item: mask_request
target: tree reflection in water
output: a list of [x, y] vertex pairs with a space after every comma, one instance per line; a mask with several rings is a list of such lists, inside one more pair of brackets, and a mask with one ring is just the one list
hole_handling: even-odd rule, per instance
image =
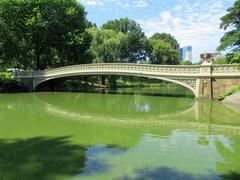
[[230, 135], [229, 140], [230, 144], [226, 144], [217, 140], [215, 143], [215, 145], [219, 152], [223, 158], [223, 161], [219, 162], [217, 162], [216, 167], [219, 172], [223, 174], [224, 179], [240, 179], [240, 160], [239, 162], [240, 156], [240, 141], [239, 136], [231, 137]]
[[81, 172], [81, 170], [84, 166], [86, 160], [84, 152], [85, 148], [78, 145], [73, 145], [68, 142], [68, 137], [49, 138], [47, 137], [36, 137], [38, 138], [23, 139], [19, 139], [11, 141], [0, 140], [0, 174], [1, 178], [6, 179], [42, 179], [46, 180], [51, 179], [57, 179], [60, 177], [66, 177], [75, 175]]
[[[62, 177], [80, 178], [113, 179], [119, 177], [123, 179], [132, 179], [132, 174], [139, 179], [160, 179], [159, 175], [165, 179], [185, 179], [240, 179], [239, 173], [240, 169], [240, 116], [232, 110], [217, 102], [195, 101], [191, 99], [141, 96], [133, 96], [60, 93], [39, 93], [41, 94], [0, 95], [0, 138], [0, 178], [7, 179], [58, 179]], [[195, 176], [198, 172], [199, 176]]]

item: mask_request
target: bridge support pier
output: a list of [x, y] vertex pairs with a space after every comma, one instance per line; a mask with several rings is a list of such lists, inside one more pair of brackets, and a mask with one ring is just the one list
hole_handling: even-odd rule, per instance
[[33, 79], [31, 78], [22, 78], [21, 81], [22, 84], [26, 87], [27, 91], [32, 92], [35, 90], [33, 84]]
[[198, 79], [197, 81], [196, 98], [203, 99], [217, 99], [221, 96], [222, 96], [226, 93], [232, 90], [233, 88], [238, 87], [240, 86], [240, 80], [238, 77], [232, 78], [214, 78]]
[[[31, 92], [36, 91], [36, 86], [39, 82], [43, 80], [44, 79], [40, 78], [31, 77], [29, 78], [21, 78], [21, 81], [23, 85], [27, 88], [27, 91]], [[47, 84], [48, 86], [47, 85], [48, 90], [51, 90], [52, 86], [51, 85], [53, 84]]]
[[213, 78], [212, 81], [212, 88], [213, 98], [216, 99], [220, 96], [222, 96], [226, 93], [232, 90], [233, 88], [240, 87], [240, 78], [238, 77], [233, 77], [229, 78]]
[[206, 78], [208, 79], [198, 79], [197, 81], [197, 85], [196, 89], [197, 93], [196, 94], [196, 98], [205, 99], [213, 99], [212, 84], [212, 79], [210, 78]]

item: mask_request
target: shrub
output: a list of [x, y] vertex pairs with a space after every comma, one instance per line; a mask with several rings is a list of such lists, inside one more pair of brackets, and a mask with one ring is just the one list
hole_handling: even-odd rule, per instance
[[12, 79], [12, 73], [6, 72], [0, 72], [0, 79], [3, 79], [8, 80]]

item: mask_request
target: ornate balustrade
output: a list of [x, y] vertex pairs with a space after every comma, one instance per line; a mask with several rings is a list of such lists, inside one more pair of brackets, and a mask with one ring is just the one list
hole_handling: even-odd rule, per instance
[[[169, 65], [129, 64], [86, 64], [84, 65], [76, 65], [57, 68], [44, 70], [45, 71], [33, 71], [17, 72], [16, 74], [17, 78], [21, 79], [31, 90], [35, 90], [38, 85], [46, 81], [53, 79], [70, 76], [93, 75], [104, 75], [102, 74], [111, 75], [121, 75], [140, 76], [145, 77], [156, 78], [175, 83], [183, 86], [189, 89], [194, 93], [196, 97], [202, 96], [203, 97], [212, 97], [212, 90], [208, 90], [212, 88], [211, 82], [213, 78], [228, 79], [240, 79], [240, 71], [238, 65], [212, 65], [208, 64], [202, 65]], [[237, 84], [237, 81], [232, 81], [232, 84]], [[208, 93], [203, 94], [206, 90]]]
[[239, 65], [216, 65], [212, 66], [212, 75], [215, 76], [222, 76], [220, 75], [226, 76], [230, 76], [234, 75], [239, 76], [240, 72]]
[[46, 77], [59, 76], [68, 74], [87, 73], [98, 74], [107, 73], [112, 74], [117, 73], [125, 74], [123, 73], [132, 74], [138, 74], [157, 75], [177, 77], [187, 77], [216, 76], [240, 76], [240, 70], [238, 69], [238, 65], [192, 65], [188, 66], [176, 65], [152, 65], [130, 64], [88, 64], [84, 65], [76, 65], [57, 68], [53, 69], [49, 69], [42, 71], [18, 72], [17, 76], [18, 78], [43, 77], [48, 78]]
[[[126, 64], [93, 64], [91, 65], [84, 65], [70, 66], [63, 68], [59, 68], [50, 70], [46, 70], [41, 73], [45, 77], [54, 76], [63, 74], [68, 73], [66, 74], [79, 73], [90, 73], [94, 74], [103, 73], [108, 73], [112, 74], [116, 73], [139, 74], [144, 73], [142, 74], [161, 75], [169, 76], [169, 74], [171, 74], [176, 76], [183, 75], [187, 76], [190, 74], [198, 74], [199, 72], [199, 68], [195, 67], [183, 67], [179, 68], [178, 66], [170, 67], [172, 66], [162, 66], [146, 65]], [[35, 74], [33, 75], [37, 76], [39, 75]]]

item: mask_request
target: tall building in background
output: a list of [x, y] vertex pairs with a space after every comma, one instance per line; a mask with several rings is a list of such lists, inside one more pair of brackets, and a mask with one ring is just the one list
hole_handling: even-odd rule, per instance
[[192, 46], [185, 46], [187, 47], [183, 47], [179, 49], [180, 53], [180, 60], [183, 61], [188, 61], [192, 62]]

